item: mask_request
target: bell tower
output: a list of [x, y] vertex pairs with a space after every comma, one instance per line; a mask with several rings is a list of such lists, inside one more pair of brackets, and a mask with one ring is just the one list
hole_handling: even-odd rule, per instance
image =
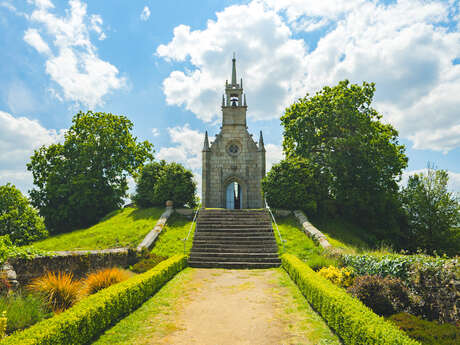
[[253, 139], [252, 135], [248, 133], [246, 120], [247, 110], [246, 96], [243, 91], [243, 82], [242, 77], [237, 83], [236, 62], [235, 54], [232, 60], [232, 71], [231, 84], [227, 80], [225, 84], [225, 93], [222, 97], [222, 124], [221, 131], [216, 136], [214, 142], [209, 143], [207, 130], [205, 134], [202, 156], [202, 207], [219, 208], [263, 208], [261, 189], [261, 180], [265, 174], [265, 150], [261, 131], [258, 145]]

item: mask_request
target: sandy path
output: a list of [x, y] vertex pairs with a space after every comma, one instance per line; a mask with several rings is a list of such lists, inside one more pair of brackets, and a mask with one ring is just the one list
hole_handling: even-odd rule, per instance
[[207, 344], [231, 345], [238, 344], [281, 344], [281, 339], [285, 338], [283, 324], [274, 319], [277, 302], [271, 292], [273, 287], [271, 282], [276, 278], [277, 271], [273, 270], [253, 271], [229, 270], [207, 270], [196, 270], [193, 281], [206, 283], [189, 296], [191, 302], [183, 306], [176, 318], [179, 330], [161, 340], [161, 344], [170, 344], [185, 345], [198, 344], [202, 345]]

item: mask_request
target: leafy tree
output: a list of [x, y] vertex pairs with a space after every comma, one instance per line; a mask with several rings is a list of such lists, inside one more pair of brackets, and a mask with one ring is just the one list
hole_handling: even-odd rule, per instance
[[329, 183], [327, 187], [331, 196], [342, 213], [364, 225], [380, 225], [397, 228], [399, 220], [398, 216], [397, 182], [407, 164], [407, 158], [404, 153], [404, 146], [398, 144], [398, 133], [390, 124], [384, 124], [380, 121], [382, 116], [371, 106], [375, 89], [375, 84], [364, 82], [362, 86], [351, 84], [346, 80], [333, 87], [325, 87], [314, 96], [307, 96], [300, 99], [287, 109], [281, 119], [284, 129], [283, 147], [287, 157], [297, 156], [302, 157], [322, 167], [322, 173], [328, 176], [323, 179]]
[[420, 248], [432, 252], [436, 251], [441, 252], [452, 252], [452, 254], [458, 253], [460, 241], [460, 230], [457, 228], [460, 223], [460, 207], [458, 199], [451, 193], [447, 191], [448, 173], [444, 170], [436, 170], [429, 167], [426, 173], [415, 174], [410, 176], [406, 187], [402, 188], [401, 197], [402, 204], [408, 218], [409, 242], [413, 249]]
[[175, 163], [167, 163], [163, 161], [150, 163], [144, 166], [137, 181], [136, 195], [132, 198], [140, 207], [163, 206], [167, 200], [172, 200], [175, 206], [180, 206], [187, 205], [193, 207], [196, 205], [196, 183], [194, 182], [192, 172], [184, 168], [181, 164]]
[[36, 188], [30, 191], [32, 202], [44, 217], [47, 228], [54, 233], [62, 232], [93, 224], [106, 214], [120, 207], [127, 192], [127, 175], [135, 175], [146, 159], [152, 159], [152, 144], [146, 141], [138, 143], [136, 138], [131, 133], [133, 126], [132, 122], [126, 117], [100, 112], [94, 113], [89, 111], [86, 113], [80, 112], [72, 119], [72, 125], [65, 135], [65, 140], [63, 144], [54, 144], [47, 147], [43, 146], [33, 154], [27, 168], [32, 172]]
[[328, 196], [327, 181], [320, 181], [326, 176], [320, 172], [320, 166], [305, 159], [294, 156], [284, 160], [272, 167], [262, 181], [262, 189], [265, 197], [270, 207], [295, 210], [300, 209], [304, 210], [311, 215], [316, 214], [318, 208]]
[[16, 245], [23, 245], [44, 238], [48, 236], [43, 220], [38, 214], [38, 212], [30, 205], [29, 201], [15, 186], [8, 183], [7, 185], [0, 186], [0, 236], [8, 235], [12, 242]]

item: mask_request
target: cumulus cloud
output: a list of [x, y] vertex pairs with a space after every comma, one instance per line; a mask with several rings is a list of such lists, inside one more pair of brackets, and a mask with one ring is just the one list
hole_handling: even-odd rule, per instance
[[[333, 85], [344, 78], [358, 84], [363, 81], [376, 82], [375, 106], [384, 116], [384, 120], [390, 122], [399, 130], [402, 137], [412, 140], [414, 148], [435, 150], [445, 152], [460, 146], [460, 97], [460, 65], [452, 63], [459, 58], [460, 46], [459, 18], [455, 3], [439, 1], [400, 0], [389, 4], [359, 0], [346, 1], [328, 0], [319, 2], [311, 0], [253, 0], [248, 4], [231, 6], [216, 14], [217, 20], [210, 20], [203, 30], [192, 30], [189, 26], [179, 25], [174, 30], [172, 40], [156, 48], [157, 55], [172, 63], [186, 61], [188, 67], [174, 71], [162, 82], [167, 104], [185, 107], [201, 119], [209, 122], [217, 118], [224, 80], [230, 78], [231, 52], [237, 51], [237, 72], [243, 76], [248, 97], [248, 117], [257, 120], [279, 117], [287, 105], [308, 92], [312, 94], [326, 85]], [[315, 42], [310, 48], [303, 39], [294, 38], [297, 31], [305, 31], [302, 36]], [[327, 26], [319, 39], [311, 32]]]
[[87, 16], [86, 5], [79, 0], [69, 0], [70, 7], [64, 16], [57, 15], [52, 12], [54, 5], [48, 0], [34, 0], [36, 8], [30, 16], [30, 23], [37, 26], [26, 31], [24, 40], [38, 51], [46, 56], [46, 71], [54, 82], [60, 86], [62, 92], [58, 98], [84, 105], [92, 108], [103, 103], [103, 97], [113, 91], [124, 87], [126, 80], [120, 76], [117, 68], [110, 63], [99, 58], [96, 48], [91, 41], [91, 32], [96, 33], [99, 40], [103, 40], [106, 36], [102, 29], [103, 19], [98, 15]]
[[155, 137], [159, 136], [160, 134], [158, 129], [156, 128], [152, 128], [152, 135]]
[[147, 21], [149, 18], [151, 14], [150, 10], [148, 6], [145, 6], [143, 9], [142, 13], [141, 11], [140, 19], [143, 21]]
[[284, 154], [281, 145], [270, 144], [266, 144], [265, 146], [266, 150], [266, 172], [270, 171], [273, 165], [278, 163], [284, 158]]
[[49, 145], [63, 140], [65, 130], [57, 131], [53, 129], [46, 129], [37, 120], [31, 120], [25, 117], [16, 117], [6, 112], [0, 111], [0, 184], [13, 183], [25, 193], [32, 187], [32, 176], [26, 169], [26, 164], [28, 163], [33, 151], [43, 145]]

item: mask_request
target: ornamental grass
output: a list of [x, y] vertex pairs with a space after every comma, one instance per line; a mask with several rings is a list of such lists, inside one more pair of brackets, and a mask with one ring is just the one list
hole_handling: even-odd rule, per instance
[[44, 300], [54, 312], [61, 312], [69, 308], [77, 302], [81, 285], [79, 281], [73, 279], [73, 274], [64, 272], [47, 272], [46, 274], [38, 278], [34, 279], [28, 287], [32, 291], [41, 294], [44, 298]]
[[99, 291], [112, 285], [126, 280], [132, 276], [132, 272], [118, 268], [114, 267], [97, 271], [90, 274], [83, 280], [82, 285], [82, 295], [88, 295], [93, 294]]

